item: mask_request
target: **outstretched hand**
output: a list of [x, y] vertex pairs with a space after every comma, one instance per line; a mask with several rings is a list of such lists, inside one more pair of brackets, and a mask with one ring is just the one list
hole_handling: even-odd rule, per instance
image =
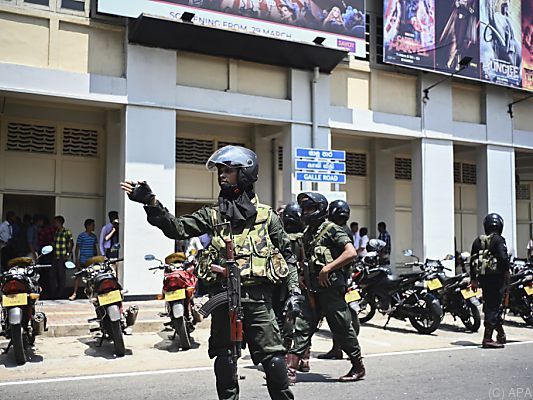
[[149, 185], [144, 181], [136, 181], [138, 182], [130, 181], [125, 181], [120, 183], [121, 188], [125, 191], [128, 196], [130, 200], [146, 205], [155, 205], [156, 201], [155, 200], [156, 198]]

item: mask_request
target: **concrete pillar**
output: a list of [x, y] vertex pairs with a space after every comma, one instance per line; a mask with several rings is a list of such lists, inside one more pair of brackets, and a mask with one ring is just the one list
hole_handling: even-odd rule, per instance
[[261, 203], [269, 205], [277, 209], [277, 200], [278, 196], [277, 191], [278, 162], [277, 157], [278, 148], [277, 137], [282, 135], [282, 128], [275, 126], [255, 126], [253, 134], [254, 136], [254, 150], [258, 156], [259, 164], [259, 178], [255, 186], [255, 191], [259, 198]]
[[478, 225], [478, 234], [484, 233], [482, 221], [485, 216], [489, 213], [495, 212], [501, 215], [504, 220], [504, 228], [503, 235], [506, 239], [509, 252], [516, 256], [516, 204], [515, 181], [515, 158], [514, 149], [509, 147], [490, 145], [480, 147], [478, 152], [477, 167], [477, 201]]
[[479, 234], [483, 233], [482, 221], [485, 215], [490, 212], [496, 212], [504, 218], [504, 229], [503, 234], [506, 239], [509, 252], [516, 254], [516, 204], [515, 181], [515, 155], [512, 147], [513, 139], [513, 133], [512, 120], [506, 112], [508, 104], [513, 101], [512, 92], [504, 91], [497, 87], [487, 86], [485, 91], [484, 114], [486, 122], [488, 146], [481, 146], [478, 152], [477, 169], [477, 190], [478, 230]]
[[[312, 189], [310, 183], [301, 184], [295, 180], [295, 149], [299, 147], [327, 149], [331, 149], [331, 136], [329, 126], [330, 88], [330, 79], [328, 75], [320, 74], [316, 87], [315, 96], [316, 107], [313, 108], [312, 87], [313, 73], [299, 70], [291, 70], [290, 77], [290, 88], [292, 112], [292, 118], [295, 122], [285, 126], [281, 140], [284, 149], [283, 203], [294, 201], [299, 192]], [[331, 184], [319, 184], [317, 190], [327, 192], [331, 191]], [[317, 126], [315, 134], [313, 136], [313, 118], [315, 118]], [[317, 110], [313, 117], [313, 109]]]
[[[175, 195], [176, 165], [175, 161], [176, 111], [163, 107], [173, 99], [176, 79], [176, 53], [172, 51], [129, 45], [127, 46], [128, 98], [130, 103], [125, 110], [125, 135], [124, 148], [125, 166], [124, 177], [131, 180], [146, 180], [160, 201], [173, 213], [175, 206]], [[163, 258], [174, 250], [174, 241], [165, 237], [160, 230], [148, 224], [144, 210], [140, 204], [131, 202], [124, 195], [124, 238], [123, 243], [124, 265], [124, 287], [129, 291], [128, 296], [155, 294], [161, 292], [162, 276], [149, 272], [143, 256], [149, 252], [159, 258]]]
[[395, 262], [394, 239], [396, 235], [395, 228], [395, 208], [396, 204], [395, 197], [394, 152], [390, 151], [382, 150], [382, 142], [376, 140], [372, 142], [371, 155], [371, 170], [370, 174], [371, 182], [372, 213], [371, 217], [372, 225], [370, 229], [371, 236], [377, 237], [379, 233], [377, 230], [377, 224], [381, 221], [385, 222], [387, 226], [387, 230], [391, 236], [392, 247], [391, 260], [391, 266], [395, 267]]
[[108, 111], [106, 114], [106, 183], [105, 208], [103, 217], [103, 221], [98, 221], [97, 226], [102, 222], [108, 223], [107, 213], [112, 210], [119, 211], [120, 216], [122, 216], [122, 192], [117, 184], [124, 176], [124, 148], [123, 144], [125, 140], [124, 131], [124, 111]]
[[453, 142], [449, 140], [433, 139], [424, 138], [413, 141], [412, 156], [413, 209], [412, 213], [413, 245], [415, 254], [422, 258], [441, 259], [448, 254], [454, 254], [454, 193], [453, 170]]

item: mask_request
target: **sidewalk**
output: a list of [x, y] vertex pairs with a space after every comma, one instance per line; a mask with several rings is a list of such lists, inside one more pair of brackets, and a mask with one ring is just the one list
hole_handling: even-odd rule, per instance
[[[96, 316], [93, 305], [86, 299], [79, 299], [74, 301], [64, 300], [46, 300], [38, 303], [37, 311], [42, 311], [46, 314], [48, 322], [48, 330], [44, 335], [51, 337], [76, 336], [83, 336], [89, 334], [89, 329], [98, 326], [96, 322], [88, 323], [88, 320]], [[135, 304], [139, 307], [139, 311], [134, 329], [135, 332], [155, 332], [160, 331], [163, 327], [163, 323], [168, 322], [168, 317], [160, 317], [159, 313], [165, 312], [165, 302], [162, 300], [149, 300], [145, 301], [123, 302], [124, 309], [127, 309], [130, 305]]]

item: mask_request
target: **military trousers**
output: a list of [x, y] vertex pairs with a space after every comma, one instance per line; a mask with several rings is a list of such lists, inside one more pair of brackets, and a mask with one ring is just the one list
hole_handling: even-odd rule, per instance
[[502, 306], [504, 290], [504, 280], [503, 275], [489, 275], [485, 276], [479, 276], [479, 283], [483, 293], [483, 302], [484, 324], [485, 327], [493, 329], [503, 324], [502, 311]]
[[[243, 322], [244, 340], [249, 350], [254, 365], [267, 363], [275, 356], [283, 356], [285, 350], [283, 346], [280, 332], [269, 296], [253, 295], [243, 294], [242, 304], [243, 308]], [[228, 357], [231, 348], [229, 324], [228, 309], [227, 305], [218, 307], [211, 315], [211, 329], [209, 341], [209, 358], [222, 357]], [[287, 385], [275, 385], [276, 379], [268, 376], [273, 372], [265, 367], [265, 372], [267, 376], [267, 387], [272, 400], [287, 400], [295, 398]], [[239, 384], [228, 379], [224, 382], [220, 382], [219, 374], [217, 372], [217, 390], [219, 399], [237, 400], [239, 396]], [[282, 371], [276, 371], [286, 377], [287, 371], [283, 360]]]
[[313, 318], [313, 313], [307, 301], [304, 310], [302, 317], [296, 319], [293, 343], [290, 353], [302, 357], [307, 347], [311, 345], [312, 338], [318, 327], [318, 320], [323, 316], [326, 318], [334, 340], [351, 359], [360, 356], [361, 351], [356, 332], [353, 327], [351, 313], [349, 308], [344, 298], [345, 290], [345, 286], [322, 288], [315, 296], [317, 308]]

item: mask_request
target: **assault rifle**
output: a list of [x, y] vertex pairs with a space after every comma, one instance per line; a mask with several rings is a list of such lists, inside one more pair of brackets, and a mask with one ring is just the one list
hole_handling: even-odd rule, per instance
[[306, 259], [303, 244], [300, 248], [300, 256], [299, 265], [302, 270], [303, 278], [303, 282], [307, 295], [308, 304], [315, 322], [313, 323], [317, 323], [317, 310], [315, 294], [316, 290], [313, 290], [311, 279], [311, 275], [308, 261]]
[[210, 298], [210, 300], [203, 305], [199, 312], [202, 316], [206, 317], [215, 309], [224, 304], [228, 303], [229, 315], [230, 333], [232, 366], [233, 370], [233, 378], [235, 382], [239, 379], [237, 368], [237, 364], [238, 360], [241, 356], [243, 336], [243, 327], [242, 323], [243, 313], [241, 302], [241, 282], [240, 271], [234, 257], [234, 246], [231, 234], [231, 224], [228, 222], [216, 225], [216, 228], [221, 228], [222, 233], [225, 227], [229, 232], [226, 236], [222, 235], [225, 243], [226, 257], [226, 268], [214, 264], [211, 269], [215, 272], [223, 274], [226, 278], [225, 292], [222, 292]]

